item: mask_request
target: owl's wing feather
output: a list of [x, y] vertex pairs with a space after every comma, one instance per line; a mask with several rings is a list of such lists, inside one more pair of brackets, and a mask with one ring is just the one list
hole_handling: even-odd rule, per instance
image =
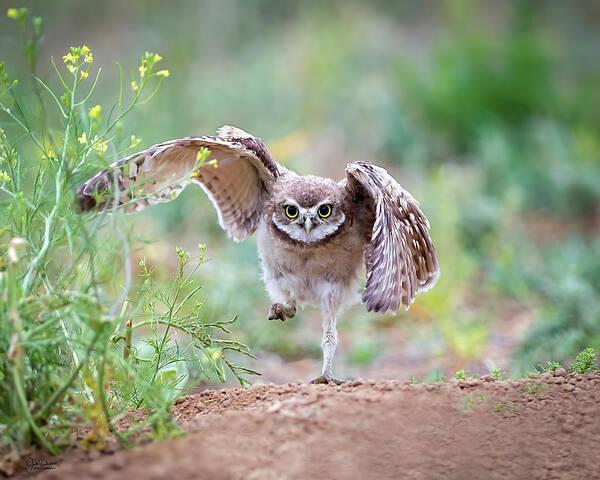
[[[161, 143], [125, 158], [100, 172], [81, 186], [76, 193], [82, 211], [111, 207], [114, 200], [128, 213], [137, 212], [153, 204], [171, 201], [190, 183], [197, 183], [204, 189], [216, 208], [221, 227], [237, 241], [243, 240], [253, 233], [257, 226], [270, 185], [281, 173], [281, 167], [272, 158], [261, 140], [237, 128], [228, 126], [220, 128], [217, 136], [188, 137]], [[198, 164], [198, 153], [204, 147], [211, 153], [203, 165]], [[115, 184], [119, 187], [116, 195], [112, 190]]]
[[420, 208], [418, 203], [385, 169], [366, 162], [356, 162], [346, 165], [346, 187], [354, 199], [359, 199], [366, 211], [372, 229], [368, 234], [366, 253], [366, 271], [367, 281], [362, 300], [368, 310], [383, 313], [388, 310], [395, 312], [403, 305], [405, 309], [409, 307], [418, 292], [433, 287], [439, 276], [439, 264], [433, 244], [429, 234], [429, 223]]

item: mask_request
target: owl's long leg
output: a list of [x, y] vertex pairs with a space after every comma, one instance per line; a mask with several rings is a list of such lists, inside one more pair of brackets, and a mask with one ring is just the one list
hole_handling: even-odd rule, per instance
[[323, 353], [323, 366], [321, 376], [314, 379], [309, 383], [327, 383], [332, 382], [338, 384], [344, 383], [343, 382], [334, 378], [332, 374], [333, 366], [333, 360], [337, 344], [336, 316], [337, 308], [330, 304], [323, 304], [323, 335], [321, 345]]

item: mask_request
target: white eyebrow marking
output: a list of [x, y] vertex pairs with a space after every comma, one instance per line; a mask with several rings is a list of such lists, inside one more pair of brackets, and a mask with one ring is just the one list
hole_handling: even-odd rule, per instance
[[285, 201], [284, 199], [283, 206], [290, 205], [297, 207], [300, 211], [301, 207], [300, 206], [295, 200], [291, 199], [286, 199]]

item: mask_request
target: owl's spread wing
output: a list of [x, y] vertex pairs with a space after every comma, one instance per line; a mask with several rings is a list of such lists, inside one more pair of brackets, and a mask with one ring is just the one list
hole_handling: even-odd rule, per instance
[[407, 310], [418, 292], [432, 287], [439, 276], [439, 264], [429, 232], [429, 222], [420, 209], [418, 202], [383, 168], [364, 162], [349, 163], [346, 168], [347, 177], [346, 187], [354, 199], [359, 199], [366, 210], [372, 230], [370, 234], [370, 241], [366, 249], [366, 269], [367, 283], [362, 299], [368, 311], [373, 310], [381, 314], [388, 310], [396, 312], [402, 304]]
[[[81, 209], [86, 210], [111, 206], [116, 197], [118, 203], [128, 213], [138, 212], [150, 205], [175, 199], [189, 183], [197, 183], [204, 189], [216, 208], [221, 227], [237, 241], [243, 240], [253, 233], [258, 223], [266, 196], [274, 179], [280, 175], [280, 167], [272, 158], [261, 140], [237, 128], [225, 126], [218, 130], [218, 137], [208, 136], [182, 138], [155, 145], [115, 163], [111, 167], [100, 172], [81, 186], [76, 193]], [[198, 152], [203, 148], [209, 149], [210, 154], [203, 165], [198, 164]], [[114, 195], [112, 187], [118, 185], [118, 194]]]

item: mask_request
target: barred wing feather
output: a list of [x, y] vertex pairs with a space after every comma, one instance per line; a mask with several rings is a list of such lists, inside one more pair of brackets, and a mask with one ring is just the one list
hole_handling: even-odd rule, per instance
[[[128, 213], [138, 212], [150, 205], [173, 200], [189, 183], [197, 183], [205, 190], [217, 210], [220, 226], [237, 241], [243, 240], [253, 233], [259, 221], [265, 199], [271, 184], [280, 174], [280, 167], [272, 158], [261, 140], [237, 128], [225, 126], [220, 129], [217, 136], [188, 137], [158, 144], [115, 163], [111, 167], [100, 172], [81, 186], [76, 195], [82, 210], [100, 209], [111, 206], [114, 200]], [[210, 153], [206, 163], [200, 167], [196, 159], [201, 148], [207, 148]], [[118, 193], [114, 194], [113, 185], [117, 185]]]
[[366, 250], [366, 271], [367, 281], [362, 300], [368, 310], [383, 313], [388, 310], [395, 312], [402, 306], [407, 310], [418, 292], [432, 287], [439, 276], [439, 264], [429, 232], [429, 222], [421, 210], [418, 203], [385, 169], [366, 162], [355, 162], [347, 165], [346, 169], [347, 177], [346, 184], [351, 194], [366, 197], [367, 213], [370, 217], [372, 228]]

